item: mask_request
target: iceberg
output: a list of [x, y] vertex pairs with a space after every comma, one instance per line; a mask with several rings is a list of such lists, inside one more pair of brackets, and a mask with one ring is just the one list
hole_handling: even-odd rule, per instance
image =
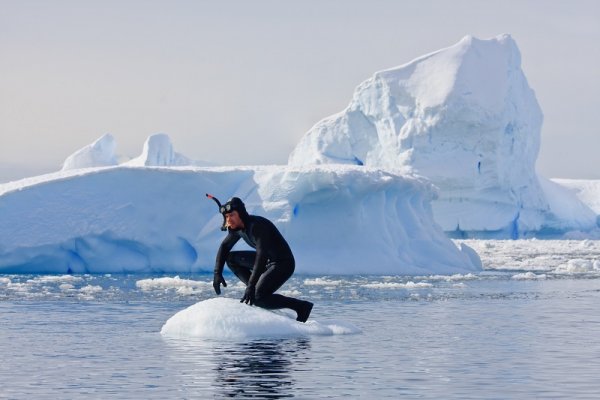
[[170, 138], [167, 134], [160, 133], [149, 136], [144, 144], [142, 154], [136, 158], [135, 158], [123, 164], [125, 165], [134, 166], [205, 166], [208, 164], [192, 160], [184, 155], [175, 151]]
[[[567, 234], [570, 238], [580, 238], [584, 239], [589, 238], [600, 238], [600, 180], [568, 179], [552, 179], [547, 181], [548, 188], [554, 188], [559, 195], [553, 197], [555, 202], [559, 203], [563, 197], [569, 198], [576, 197], [581, 203], [571, 202], [562, 201], [563, 206], [564, 204], [563, 212], [573, 214], [572, 207], [580, 207], [577, 205], [582, 203], [594, 213], [596, 217], [597, 228], [591, 231], [572, 231]], [[561, 207], [560, 203], [552, 208], [557, 209]], [[549, 189], [545, 191], [549, 194]]]
[[209, 162], [195, 161], [180, 153], [175, 151], [170, 136], [164, 133], [158, 133], [149, 136], [144, 143], [142, 152], [139, 156], [122, 163], [118, 162], [120, 157], [115, 153], [116, 145], [116, 141], [111, 134], [105, 134], [92, 143], [83, 147], [75, 152], [66, 159], [63, 164], [62, 171], [90, 168], [121, 165], [134, 166], [210, 166]]
[[567, 189], [571, 193], [576, 196], [579, 200], [585, 204], [597, 214], [600, 215], [600, 180], [567, 179], [552, 179], [551, 181], [560, 186]]
[[92, 143], [83, 147], [71, 155], [64, 161], [62, 171], [68, 170], [95, 167], [118, 165], [118, 159], [115, 153], [116, 143], [114, 137], [110, 134], [105, 134]]
[[[535, 165], [540, 145], [540, 136], [543, 114], [521, 68], [521, 56], [515, 41], [506, 34], [484, 41], [468, 35], [455, 45], [418, 58], [404, 65], [377, 73], [357, 87], [350, 103], [346, 109], [317, 123], [301, 140], [290, 155], [289, 164], [295, 166], [333, 164], [351, 164], [420, 175], [429, 179], [440, 191], [439, 197], [432, 202], [434, 217], [444, 230], [454, 236], [517, 238], [533, 233], [589, 230], [597, 227], [596, 214], [576, 198], [550, 184], [536, 174]], [[560, 194], [560, 202], [552, 201], [552, 195]]]
[[297, 262], [296, 273], [325, 275], [330, 274], [439, 274], [479, 271], [482, 263], [476, 253], [466, 246], [457, 247], [433, 220], [430, 204], [437, 192], [428, 181], [417, 177], [400, 176], [377, 169], [353, 166], [334, 165], [299, 167], [281, 166], [233, 167], [137, 167], [121, 166], [69, 170], [0, 185], [0, 273], [191, 273], [212, 271], [218, 246], [225, 234], [220, 231], [221, 217], [212, 201], [206, 199], [205, 193], [211, 193], [223, 199], [236, 195], [244, 200], [250, 213], [265, 216], [274, 222], [291, 245]]
[[399, 67], [380, 72], [357, 87], [350, 105], [342, 112], [318, 122], [297, 145], [285, 166], [204, 167], [175, 151], [167, 134], [150, 135], [140, 156], [117, 166], [113, 138], [108, 134], [70, 156], [61, 171], [0, 185], [0, 273], [184, 273], [211, 272], [222, 235], [221, 216], [204, 194], [210, 193], [224, 200], [232, 196], [242, 197], [250, 213], [267, 217], [277, 225], [295, 253], [298, 273], [317, 275], [366, 274], [418, 275], [459, 274], [482, 270], [480, 255], [465, 243], [456, 244], [446, 236], [490, 236], [514, 238], [542, 232], [588, 231], [598, 227], [597, 188], [538, 177], [534, 167], [539, 147], [542, 113], [520, 66], [520, 54], [514, 40], [506, 34], [486, 41], [467, 36], [456, 45], [427, 55]]

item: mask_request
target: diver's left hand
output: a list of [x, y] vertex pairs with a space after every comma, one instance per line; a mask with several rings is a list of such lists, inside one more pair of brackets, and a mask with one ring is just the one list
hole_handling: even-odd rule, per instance
[[222, 274], [215, 271], [214, 276], [213, 283], [213, 287], [217, 295], [220, 295], [221, 293], [220, 285], [222, 284], [225, 287], [227, 287], [226, 281], [224, 279]]
[[241, 300], [240, 302], [245, 302], [246, 304], [253, 305], [255, 301], [255, 286], [253, 285], [249, 285], [246, 289], [244, 295]]

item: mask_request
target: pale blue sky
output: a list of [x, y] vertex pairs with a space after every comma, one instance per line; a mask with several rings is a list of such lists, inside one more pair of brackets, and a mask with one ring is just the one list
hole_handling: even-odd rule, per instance
[[0, 181], [58, 168], [69, 154], [108, 132], [116, 137], [118, 154], [137, 157], [147, 136], [161, 131], [170, 135], [177, 150], [191, 158], [227, 164], [283, 164], [300, 137], [317, 121], [346, 107], [356, 86], [377, 71], [400, 65], [426, 53], [452, 45], [468, 34], [484, 39], [503, 33], [511, 34], [521, 49], [524, 72], [545, 114], [538, 171], [546, 177], [599, 178], [600, 120], [600, 1], [402, 1], [382, 0], [360, 1], [341, 0], [299, 1], [166, 1], [0, 0]]

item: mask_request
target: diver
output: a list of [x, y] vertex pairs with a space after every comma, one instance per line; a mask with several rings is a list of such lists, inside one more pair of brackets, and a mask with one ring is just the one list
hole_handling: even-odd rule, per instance
[[[295, 269], [295, 261], [290, 247], [279, 231], [272, 222], [261, 216], [249, 215], [241, 199], [234, 197], [221, 206], [219, 201], [212, 196], [206, 195], [216, 201], [224, 218], [223, 230], [227, 230], [228, 234], [222, 242], [217, 253], [214, 274], [213, 286], [217, 295], [221, 293], [221, 285], [227, 286], [222, 274], [225, 262], [238, 278], [247, 285], [241, 301], [250, 305], [254, 305], [267, 309], [275, 309], [288, 308], [294, 310], [297, 314], [297, 321], [306, 322], [313, 307], [313, 303], [281, 295], [275, 293], [292, 275]], [[257, 251], [230, 251], [240, 238]]]

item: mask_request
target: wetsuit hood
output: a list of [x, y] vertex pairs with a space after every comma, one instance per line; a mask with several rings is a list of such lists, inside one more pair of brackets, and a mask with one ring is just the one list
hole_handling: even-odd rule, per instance
[[237, 211], [244, 224], [245, 227], [248, 227], [250, 223], [249, 215], [246, 209], [245, 205], [241, 199], [237, 197], [232, 197], [222, 206], [220, 207], [220, 211], [224, 216], [228, 213], [233, 211]]

